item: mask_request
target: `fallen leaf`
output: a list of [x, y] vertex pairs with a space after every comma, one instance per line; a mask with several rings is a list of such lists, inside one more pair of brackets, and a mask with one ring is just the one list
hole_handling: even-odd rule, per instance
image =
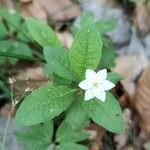
[[88, 130], [93, 132], [89, 132], [92, 133], [93, 136], [91, 136], [90, 141], [90, 150], [99, 150], [101, 146], [102, 142], [102, 139], [105, 133], [105, 129], [101, 127], [95, 123], [94, 123], [90, 125], [87, 130]]
[[28, 68], [25, 70], [19, 70], [17, 75], [13, 76], [13, 79], [14, 77], [16, 81], [14, 85], [14, 89], [16, 93], [24, 92], [28, 89], [31, 88], [29, 89], [34, 89], [39, 87], [47, 83], [48, 82], [48, 78], [46, 76], [43, 72], [43, 67], [41, 66], [37, 66], [39, 67], [32, 68]]
[[57, 33], [57, 35], [63, 46], [63, 47], [68, 48], [70, 48], [72, 44], [73, 40], [73, 38], [69, 32], [64, 32], [62, 33]]
[[135, 82], [136, 80], [142, 72], [147, 66], [147, 60], [145, 56], [139, 55], [140, 56], [132, 55], [125, 55], [127, 56], [122, 56], [117, 58], [116, 61], [116, 67], [114, 68], [113, 69], [114, 72], [121, 74], [124, 78], [121, 82], [125, 91], [126, 91], [130, 98], [132, 99], [135, 93], [136, 86], [136, 82]]
[[32, 16], [38, 19], [45, 21], [47, 21], [47, 14], [41, 5], [36, 1], [25, 1], [27, 2], [21, 1], [20, 4], [20, 8], [21, 14], [23, 18], [31, 17]]
[[147, 6], [147, 2], [145, 1], [141, 1], [136, 7], [135, 12], [135, 16], [133, 17], [134, 21], [134, 23], [140, 34], [143, 36], [148, 35], [146, 34], [150, 33], [150, 10]]
[[135, 92], [133, 101], [133, 105], [136, 109], [138, 113], [139, 117], [139, 119], [141, 130], [142, 130], [146, 133], [150, 134], [150, 66], [146, 68], [143, 73], [138, 82], [137, 87]]
[[[55, 21], [60, 20], [64, 20], [76, 18], [78, 15], [79, 17], [80, 11], [81, 13], [79, 6], [75, 5], [71, 0], [38, 0], [39, 3], [41, 5], [51, 18], [51, 19]], [[37, 1], [37, 0], [33, 0], [36, 1]]]

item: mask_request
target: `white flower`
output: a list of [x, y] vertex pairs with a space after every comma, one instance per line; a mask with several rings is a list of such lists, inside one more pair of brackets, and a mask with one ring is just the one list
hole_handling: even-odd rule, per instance
[[107, 80], [106, 81], [107, 75], [107, 70], [105, 69], [101, 70], [96, 73], [96, 72], [90, 69], [87, 69], [85, 75], [85, 80], [81, 81], [78, 86], [82, 89], [85, 90], [85, 101], [87, 101], [95, 97], [100, 100], [104, 102], [106, 98], [106, 91], [111, 89], [116, 85], [111, 82]]

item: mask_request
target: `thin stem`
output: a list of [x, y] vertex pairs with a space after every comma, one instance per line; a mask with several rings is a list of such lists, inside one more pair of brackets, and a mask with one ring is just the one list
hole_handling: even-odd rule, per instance
[[26, 60], [31, 61], [39, 62], [42, 63], [46, 63], [46, 60], [41, 58], [37, 58], [28, 56], [15, 54], [3, 52], [0, 52], [0, 56], [9, 57], [13, 58]]
[[5, 147], [7, 138], [7, 134], [8, 130], [11, 117], [12, 114], [15, 107], [15, 104], [13, 98], [13, 83], [9, 85], [11, 85], [11, 101], [12, 105], [10, 113], [9, 113], [7, 121], [6, 126], [4, 133], [3, 141], [2, 145], [1, 150], [5, 150]]

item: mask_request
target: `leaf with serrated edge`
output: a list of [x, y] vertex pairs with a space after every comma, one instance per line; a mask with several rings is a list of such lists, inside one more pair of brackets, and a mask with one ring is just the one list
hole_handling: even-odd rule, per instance
[[81, 30], [77, 33], [71, 48], [70, 53], [70, 60], [71, 66], [75, 74], [79, 79], [80, 80], [84, 79], [84, 77], [86, 69], [91, 69], [95, 70], [97, 67], [100, 61], [102, 50], [102, 41], [97, 29], [95, 25], [91, 19], [89, 19], [86, 24], [82, 26]]

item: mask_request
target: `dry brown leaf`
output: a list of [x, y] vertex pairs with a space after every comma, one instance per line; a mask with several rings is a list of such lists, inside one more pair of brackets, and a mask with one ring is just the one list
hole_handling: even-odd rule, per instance
[[68, 48], [70, 48], [72, 44], [73, 40], [73, 38], [69, 32], [64, 32], [62, 33], [57, 33], [57, 35], [63, 46], [63, 47]]
[[143, 2], [142, 0], [142, 2], [138, 4], [135, 10], [134, 23], [139, 32], [142, 36], [144, 36], [150, 33], [150, 10], [147, 6], [146, 2]]
[[39, 67], [32, 68], [28, 68], [25, 70], [19, 70], [18, 73], [14, 78], [17, 80], [26, 80], [27, 79], [40, 81], [47, 80], [47, 79], [43, 72], [43, 67], [41, 66], [37, 66]]
[[29, 68], [25, 70], [22, 70], [18, 71], [18, 74], [12, 78], [15, 78], [16, 81], [14, 85], [15, 91], [16, 92], [20, 92], [18, 93], [25, 91], [27, 91], [25, 90], [29, 88], [33, 89], [37, 88], [47, 83], [48, 80], [46, 76], [43, 72], [43, 70], [42, 66], [40, 66], [33, 68]]
[[119, 6], [117, 1], [115, 0], [94, 0], [100, 5], [104, 5], [112, 7], [118, 7]]
[[146, 133], [150, 134], [150, 66], [146, 68], [138, 82], [137, 87], [133, 101], [133, 105], [136, 109], [139, 115], [140, 126], [143, 132], [144, 131]]
[[91, 136], [91, 139], [90, 142], [91, 140], [90, 145], [90, 150], [100, 150], [100, 148], [102, 143], [102, 139], [105, 133], [105, 129], [101, 127], [95, 123], [94, 123], [90, 125], [88, 129], [89, 131], [93, 131], [91, 132], [93, 136]]
[[115, 72], [120, 74], [124, 76], [124, 78], [121, 82], [125, 91], [126, 91], [130, 98], [133, 98], [134, 92], [135, 94], [136, 85], [135, 81], [136, 79], [147, 66], [147, 60], [144, 56], [140, 55], [142, 56], [138, 56], [132, 55], [134, 56], [128, 55], [130, 56], [126, 55], [128, 56], [122, 56], [117, 58], [116, 61], [116, 67], [112, 70]]
[[0, 3], [1, 4], [7, 7], [7, 9], [11, 12], [15, 12], [15, 8], [13, 2], [14, 1], [6, 0], [1, 0]]
[[43, 8], [37, 1], [33, 1], [23, 2], [21, 0], [20, 5], [20, 9], [22, 17], [25, 18], [32, 16], [38, 19], [45, 21], [47, 20], [47, 14]]
[[65, 20], [75, 18], [78, 16], [79, 16], [80, 12], [80, 10], [78, 6], [71, 2], [71, 0], [38, 0], [38, 1], [40, 4], [42, 6], [52, 19], [56, 21], [57, 20]]
[[127, 132], [124, 134], [116, 135], [114, 136], [114, 140], [116, 144], [116, 150], [123, 150], [123, 148], [127, 146], [129, 137], [128, 136], [128, 132], [130, 132], [132, 128], [132, 115], [130, 114], [132, 114], [130, 109], [128, 108], [127, 108], [123, 110], [123, 115], [125, 124], [125, 128]]
[[114, 139], [114, 140], [116, 143], [116, 149], [118, 150], [122, 150], [123, 147], [127, 144], [128, 136], [127, 134], [123, 134], [119, 135], [116, 135]]

